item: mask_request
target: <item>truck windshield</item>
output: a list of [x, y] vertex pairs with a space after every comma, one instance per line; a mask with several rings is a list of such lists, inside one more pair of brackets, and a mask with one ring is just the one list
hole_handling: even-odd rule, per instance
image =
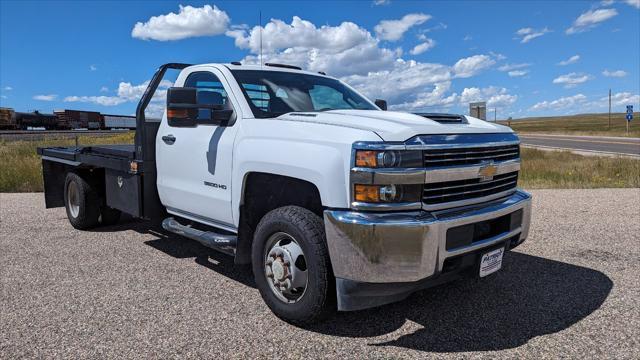
[[342, 109], [377, 110], [369, 101], [340, 82], [336, 80], [319, 76], [288, 72], [249, 70], [231, 70], [232, 73], [239, 84], [256, 118], [269, 118], [276, 117], [289, 112], [313, 112]]

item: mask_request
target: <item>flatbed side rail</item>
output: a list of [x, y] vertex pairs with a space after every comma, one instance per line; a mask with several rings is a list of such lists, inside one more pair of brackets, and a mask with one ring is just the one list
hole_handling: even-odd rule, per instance
[[181, 70], [191, 65], [192, 64], [176, 63], [168, 63], [159, 67], [156, 71], [142, 97], [138, 104], [136, 112], [136, 122], [135, 145], [135, 159], [141, 161], [145, 161], [144, 142], [146, 138], [145, 117], [145, 111], [162, 79], [168, 69], [174, 69]]

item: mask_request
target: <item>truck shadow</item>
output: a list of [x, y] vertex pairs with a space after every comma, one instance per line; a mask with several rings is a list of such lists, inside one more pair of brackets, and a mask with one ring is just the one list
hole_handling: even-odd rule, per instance
[[327, 322], [306, 328], [311, 331], [337, 336], [358, 338], [379, 336], [390, 333], [402, 327], [408, 319], [423, 328], [393, 340], [371, 343], [372, 346], [392, 346], [431, 352], [456, 352], [500, 350], [518, 347], [538, 336], [559, 332], [582, 320], [600, 307], [606, 299], [613, 286], [611, 279], [601, 272], [588, 268], [511, 251], [505, 255], [503, 269], [496, 274], [482, 280], [466, 279], [418, 292], [401, 302], [374, 309], [340, 314]]
[[[371, 338], [392, 333], [406, 325], [408, 319], [422, 328], [392, 340], [370, 343], [371, 346], [393, 346], [428, 352], [450, 352], [489, 351], [515, 348], [538, 336], [555, 333], [570, 327], [588, 316], [599, 308], [607, 298], [613, 286], [611, 279], [597, 270], [513, 251], [506, 254], [502, 270], [484, 279], [465, 279], [418, 292], [401, 302], [363, 311], [339, 313], [323, 323], [303, 327], [304, 330], [335, 336], [351, 338]], [[202, 246], [196, 242], [165, 232], [162, 228], [143, 222], [133, 221], [105, 228], [104, 231], [118, 231], [131, 230], [154, 235], [157, 239], [149, 240], [144, 243], [175, 258], [194, 258], [196, 263], [247, 286], [256, 288], [250, 266], [234, 266], [233, 258]]]
[[154, 224], [147, 221], [132, 219], [127, 217], [115, 225], [97, 228], [91, 231], [101, 231], [112, 232], [132, 230], [142, 234], [150, 234], [156, 237], [156, 239], [145, 241], [145, 244], [170, 256], [181, 259], [189, 258], [193, 258], [196, 263], [216, 272], [228, 278], [250, 287], [255, 288], [255, 283], [253, 279], [253, 274], [250, 266], [242, 265], [235, 265], [233, 257], [203, 246], [197, 242], [166, 231], [158, 224]]

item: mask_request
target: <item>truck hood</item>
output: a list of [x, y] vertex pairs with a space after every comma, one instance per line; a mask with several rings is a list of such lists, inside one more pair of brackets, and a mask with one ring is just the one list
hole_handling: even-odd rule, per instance
[[408, 113], [388, 111], [364, 110], [332, 110], [323, 112], [296, 112], [284, 114], [277, 118], [281, 120], [322, 124], [366, 130], [374, 132], [385, 141], [404, 141], [417, 135], [430, 134], [456, 134], [479, 133], [496, 133], [513, 132], [508, 127], [467, 116], [468, 124], [442, 124], [424, 117]]

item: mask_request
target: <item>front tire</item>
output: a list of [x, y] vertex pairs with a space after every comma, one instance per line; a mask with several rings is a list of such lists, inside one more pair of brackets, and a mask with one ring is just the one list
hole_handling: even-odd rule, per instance
[[309, 210], [296, 206], [286, 206], [274, 210], [265, 215], [257, 226], [252, 247], [252, 267], [257, 286], [264, 301], [275, 314], [286, 321], [302, 323], [316, 322], [330, 316], [335, 310], [335, 281], [332, 275], [323, 222], [321, 218]]
[[64, 201], [67, 215], [70, 222], [74, 228], [82, 230], [91, 229], [98, 225], [100, 213], [100, 198], [98, 194], [88, 182], [76, 173], [71, 172], [66, 175], [64, 190]]

